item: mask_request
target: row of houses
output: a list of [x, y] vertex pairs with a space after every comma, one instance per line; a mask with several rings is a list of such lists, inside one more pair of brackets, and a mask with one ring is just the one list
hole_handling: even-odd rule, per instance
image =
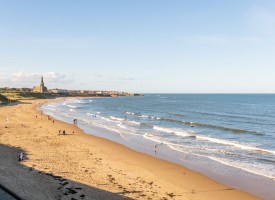
[[104, 91], [88, 90], [74, 90], [60, 89], [56, 88], [54, 89], [50, 89], [49, 88], [48, 93], [63, 94], [86, 94], [97, 95], [101, 95], [118, 96], [133, 96], [136, 94], [126, 92], [112, 91]]

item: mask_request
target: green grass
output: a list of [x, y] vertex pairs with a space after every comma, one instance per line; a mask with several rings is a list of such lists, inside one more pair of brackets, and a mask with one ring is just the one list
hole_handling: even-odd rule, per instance
[[40, 99], [44, 99], [53, 98], [57, 96], [53, 94], [44, 93], [40, 93], [26, 92], [4, 92], [0, 94], [3, 97], [0, 100], [2, 104], [8, 103], [10, 101], [29, 100]]

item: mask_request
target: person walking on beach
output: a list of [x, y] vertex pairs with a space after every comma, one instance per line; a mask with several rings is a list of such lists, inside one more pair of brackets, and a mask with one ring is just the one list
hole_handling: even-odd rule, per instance
[[157, 150], [157, 143], [154, 147], [154, 150], [156, 156]]

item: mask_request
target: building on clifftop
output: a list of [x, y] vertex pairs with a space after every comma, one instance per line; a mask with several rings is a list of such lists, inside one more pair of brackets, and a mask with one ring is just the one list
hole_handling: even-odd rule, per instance
[[34, 86], [33, 88], [33, 92], [42, 93], [47, 93], [47, 87], [44, 86], [43, 76], [42, 75], [40, 85], [38, 86]]

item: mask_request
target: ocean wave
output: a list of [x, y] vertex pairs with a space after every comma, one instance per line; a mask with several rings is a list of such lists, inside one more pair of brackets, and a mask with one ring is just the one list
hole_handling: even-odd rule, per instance
[[254, 131], [246, 130], [235, 128], [223, 127], [223, 126], [208, 124], [201, 123], [199, 122], [185, 121], [173, 119], [162, 118], [156, 117], [151, 117], [151, 119], [163, 120], [164, 121], [175, 123], [184, 124], [193, 127], [199, 127], [210, 128], [220, 130], [227, 131], [235, 133], [238, 133], [258, 135], [260, 136], [264, 134], [259, 132]]
[[77, 106], [68, 104], [66, 106], [70, 107], [71, 108], [77, 108]]
[[[209, 128], [218, 130], [227, 131], [234, 133], [241, 134], [251, 134], [260, 136], [264, 134], [263, 133], [255, 131], [241, 129], [235, 128], [226, 127], [217, 125], [201, 123], [199, 122], [186, 121], [174, 119], [165, 118], [157, 116], [153, 116], [149, 115], [138, 114], [138, 117], [144, 118], [152, 120], [166, 121], [167, 122], [183, 124], [187, 125], [191, 127], [196, 127]], [[131, 115], [137, 115], [137, 113], [131, 113]], [[126, 111], [126, 113], [130, 113], [131, 112]], [[181, 115], [179, 114], [172, 114], [175, 115]], [[183, 114], [182, 116], [184, 116]]]
[[51, 107], [56, 108], [58, 106], [54, 104], [46, 104], [46, 107]]
[[195, 137], [199, 140], [209, 141], [210, 142], [220, 144], [232, 146], [236, 147], [240, 149], [253, 151], [259, 153], [265, 153], [274, 154], [275, 156], [275, 151], [266, 149], [259, 148], [257, 147], [251, 146], [247, 144], [241, 143], [234, 141], [227, 140], [214, 138], [204, 136], [200, 136], [198, 135]]
[[262, 158], [258, 157], [255, 159], [262, 161], [270, 163], [274, 165], [275, 161], [274, 159]]
[[90, 124], [92, 122], [90, 120], [86, 119], [82, 119], [82, 121]]
[[111, 119], [119, 121], [123, 121], [124, 119], [111, 116], [110, 117]]
[[266, 169], [261, 166], [260, 165], [256, 166], [250, 163], [251, 164], [243, 163], [245, 162], [240, 162], [223, 158], [219, 158], [211, 156], [205, 156], [210, 159], [228, 166], [240, 169], [248, 172], [262, 176], [273, 179], [275, 179], [275, 175], [273, 171], [273, 173], [268, 169]]
[[134, 121], [128, 121], [134, 124], [139, 125], [142, 123]]
[[238, 115], [234, 114], [236, 115], [231, 114], [221, 113], [217, 113], [203, 112], [193, 111], [191, 112], [195, 113], [208, 116], [215, 116], [229, 118], [233, 118], [246, 119], [251, 120], [252, 117], [251, 116], [243, 115]]
[[101, 116], [91, 113], [85, 113], [88, 115], [94, 117], [99, 117]]
[[193, 134], [190, 134], [189, 132], [181, 130], [175, 129], [165, 128], [157, 126], [153, 126], [153, 130], [154, 128], [155, 130], [164, 132], [169, 133], [173, 133], [179, 136], [188, 137], [197, 137]]
[[225, 145], [229, 146], [233, 146], [239, 149], [253, 151], [259, 153], [266, 154], [264, 153], [274, 154], [275, 156], [275, 151], [256, 147], [246, 144], [235, 141], [226, 140], [222, 139], [208, 137], [206, 136], [196, 135], [193, 133], [192, 133], [178, 129], [165, 128], [157, 126], [153, 126], [153, 129], [164, 132], [169, 133], [175, 134], [179, 136], [188, 137], [190, 137], [199, 140], [207, 141], [213, 143]]
[[192, 148], [187, 148], [182, 145], [174, 144], [171, 143], [167, 144], [168, 147], [173, 150], [179, 152], [183, 153], [188, 154], [192, 152]]
[[149, 140], [152, 141], [153, 141], [160, 144], [167, 144], [163, 138], [161, 137], [156, 136], [152, 134], [147, 133], [143, 134], [143, 136], [144, 138]]
[[108, 118], [100, 116], [100, 118], [106, 121], [113, 122], [113, 120], [111, 120]]
[[[48, 108], [44, 108], [49, 111], [54, 111], [54, 113], [57, 109], [54, 107], [46, 107]], [[43, 109], [42, 108], [42, 110], [43, 110]]]
[[137, 113], [135, 113], [131, 112], [127, 111], [122, 112], [129, 115], [137, 115]]
[[142, 126], [153, 128], [154, 126], [150, 124], [144, 123], [140, 123], [141, 127]]
[[187, 125], [194, 126], [210, 128], [215, 129], [226, 131], [229, 131], [235, 133], [247, 133], [255, 135], [263, 135], [262, 133], [254, 131], [240, 129], [234, 128], [230, 128], [216, 125], [200, 123], [199, 122], [195, 122], [181, 121], [183, 123]]
[[119, 128], [127, 129], [127, 127], [120, 124], [117, 124], [117, 126], [121, 127]]
[[187, 115], [175, 113], [169, 113], [175, 116], [184, 117]]

